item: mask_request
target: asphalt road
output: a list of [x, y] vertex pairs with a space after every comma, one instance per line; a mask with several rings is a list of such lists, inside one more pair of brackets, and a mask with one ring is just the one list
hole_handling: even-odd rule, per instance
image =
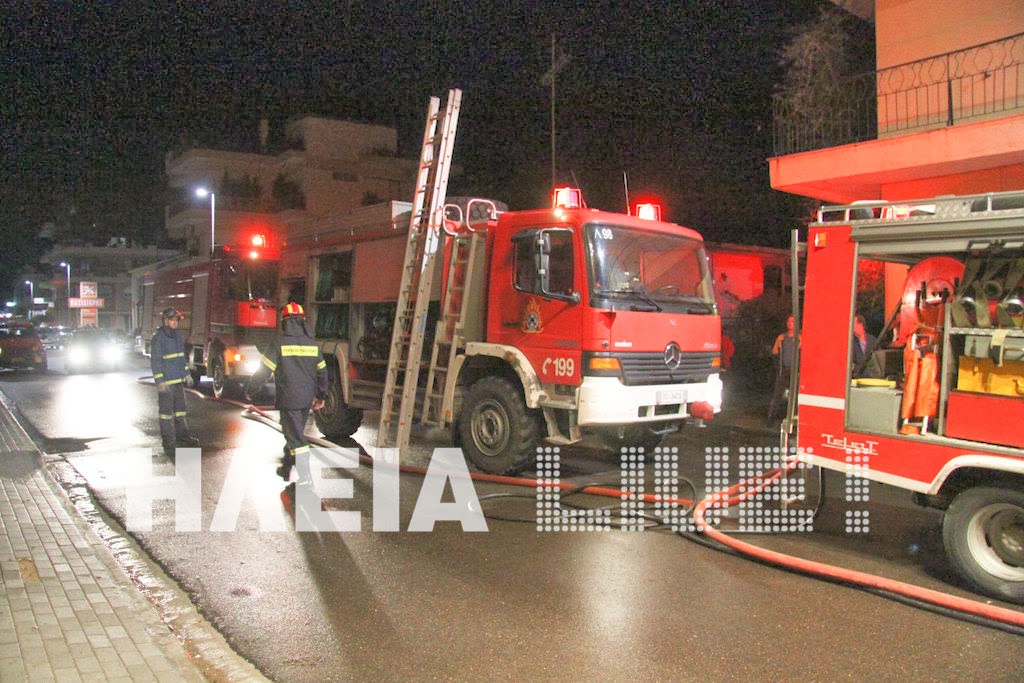
[[[398, 531], [373, 531], [390, 517], [366, 464], [339, 475], [352, 480], [352, 497], [326, 500], [328, 512], [358, 512], [359, 531], [295, 531], [319, 511], [284, 506], [274, 469], [284, 440], [267, 425], [243, 418], [237, 406], [189, 396], [190, 422], [202, 442], [200, 531], [175, 530], [176, 504], [160, 500], [153, 505], [153, 529], [130, 532], [238, 651], [272, 679], [282, 681], [471, 679], [506, 680], [681, 680], [1021, 680], [1024, 676], [1024, 641], [1021, 637], [903, 605], [862, 591], [805, 577], [704, 547], [664, 529], [558, 532], [537, 530], [535, 488], [476, 482], [469, 487], [480, 508], [453, 479], [440, 497], [454, 517], [478, 519], [482, 508], [487, 531], [466, 532], [459, 521], [436, 521], [431, 531], [409, 531], [418, 510], [439, 498], [420, 475], [402, 474], [399, 481]], [[0, 383], [44, 451], [75, 468], [101, 506], [122, 526], [130, 526], [126, 509], [140, 456], [163, 474], [172, 466], [159, 452], [155, 389], [137, 379], [149, 373], [140, 357], [120, 372], [65, 376], [59, 353], [52, 353], [49, 374], [2, 373]], [[759, 545], [976, 599], [951, 576], [942, 554], [938, 514], [913, 507], [906, 493], [872, 483], [869, 502], [844, 503], [842, 478], [828, 479], [829, 499], [808, 533], [744, 535]], [[677, 493], [689, 497], [687, 479], [701, 490], [708, 471], [721, 482], [737, 482], [741, 451], [752, 455], [775, 444], [771, 431], [737, 401], [718, 425], [672, 437], [666, 444], [678, 448], [681, 479]], [[612, 454], [563, 452], [561, 477], [575, 482], [620, 485], [620, 468]], [[417, 433], [406, 461], [423, 464], [447, 442], [440, 433]], [[619, 509], [617, 498], [564, 496], [562, 505]], [[848, 533], [846, 512], [853, 506], [870, 514], [868, 533]], [[373, 446], [375, 429], [363, 427], [346, 447]], [[742, 512], [732, 509], [721, 526], [735, 529]], [[818, 484], [808, 480], [805, 492], [813, 499]]]

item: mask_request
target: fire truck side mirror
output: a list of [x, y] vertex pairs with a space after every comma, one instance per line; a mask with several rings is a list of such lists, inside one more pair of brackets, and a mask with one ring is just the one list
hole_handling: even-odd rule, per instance
[[542, 231], [537, 234], [537, 270], [538, 282], [541, 292], [548, 293], [550, 286], [550, 260], [551, 244], [550, 237], [546, 232]]
[[[538, 281], [542, 292], [545, 296], [575, 304], [580, 302], [581, 298], [580, 294], [573, 289], [573, 283], [572, 260], [565, 261], [563, 252], [566, 245], [564, 240], [558, 245], [552, 245], [552, 231], [544, 230], [539, 233], [538, 238], [537, 260], [538, 264]], [[564, 235], [568, 231], [555, 229], [556, 234]], [[555, 246], [559, 247], [559, 253], [555, 253]], [[571, 243], [569, 243], [570, 255], [571, 257]], [[555, 263], [552, 264], [553, 253]]]

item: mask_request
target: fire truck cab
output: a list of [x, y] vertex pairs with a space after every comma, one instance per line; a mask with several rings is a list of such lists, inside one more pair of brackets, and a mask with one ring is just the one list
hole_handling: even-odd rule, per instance
[[[1024, 192], [938, 198], [900, 203], [873, 202], [823, 209], [808, 233], [798, 375], [783, 433], [786, 441], [795, 433], [800, 456], [816, 465], [841, 471], [856, 467], [866, 478], [912, 491], [919, 503], [944, 510], [943, 535], [946, 552], [954, 568], [981, 593], [1024, 604], [1024, 391]], [[892, 302], [886, 307], [878, 296], [880, 278], [884, 280]], [[876, 335], [857, 339], [859, 322], [866, 322]]]
[[453, 234], [482, 233], [486, 257], [480, 282], [471, 279], [465, 288], [473, 292], [459, 341], [465, 345], [453, 364], [451, 378], [463, 399], [457, 415], [447, 405], [439, 411], [441, 426], [450, 421], [467, 456], [484, 471], [514, 472], [533, 462], [537, 443], [572, 444], [593, 433], [605, 444], [651, 448], [686, 419], [710, 419], [721, 410], [720, 327], [703, 239], [696, 231], [658, 220], [585, 208], [578, 190], [559, 188], [551, 209], [495, 213], [487, 223], [449, 226]]

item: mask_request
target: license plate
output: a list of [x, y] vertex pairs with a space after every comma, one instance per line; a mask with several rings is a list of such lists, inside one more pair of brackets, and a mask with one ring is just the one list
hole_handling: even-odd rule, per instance
[[671, 404], [679, 404], [685, 402], [685, 392], [678, 390], [673, 391], [658, 391], [656, 395], [656, 402], [658, 405]]

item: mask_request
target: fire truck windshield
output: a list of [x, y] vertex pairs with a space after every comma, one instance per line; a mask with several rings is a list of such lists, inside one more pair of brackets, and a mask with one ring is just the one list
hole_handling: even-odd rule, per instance
[[274, 296], [277, 278], [277, 262], [261, 260], [239, 260], [229, 265], [225, 282], [226, 289], [225, 294], [229, 299], [236, 301], [243, 301], [259, 299], [271, 300]]
[[592, 306], [600, 308], [620, 308], [627, 305], [631, 310], [639, 310], [712, 314], [715, 310], [711, 278], [702, 242], [682, 235], [643, 230], [604, 223], [591, 223], [585, 227], [585, 237]]

